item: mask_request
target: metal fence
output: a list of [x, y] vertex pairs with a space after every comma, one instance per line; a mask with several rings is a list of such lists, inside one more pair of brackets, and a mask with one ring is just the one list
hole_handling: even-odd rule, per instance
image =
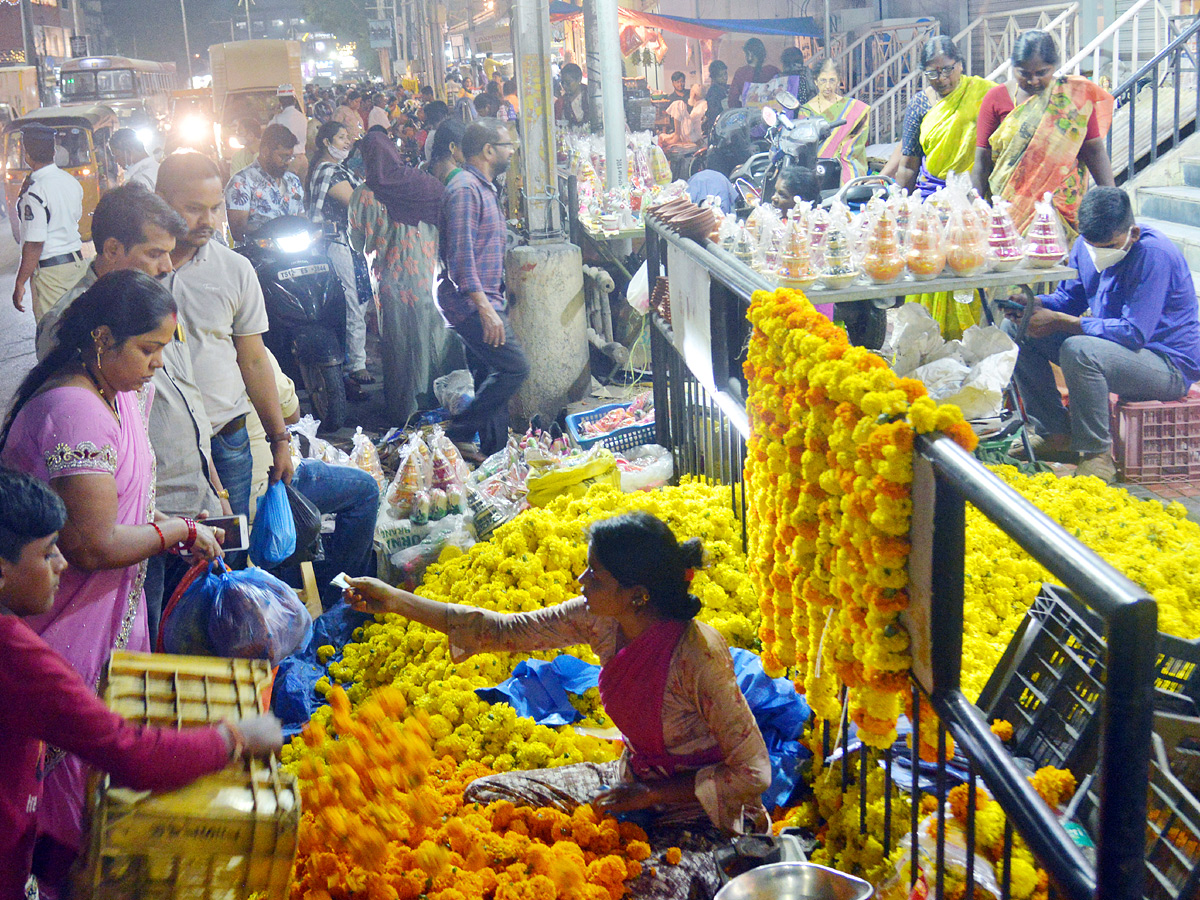
[[[931, 671], [922, 679], [913, 676], [915, 731], [919, 731], [919, 694], [926, 694], [939, 717], [939, 748], [932, 793], [938, 798], [935, 897], [944, 897], [946, 857], [947, 734], [951, 735], [967, 761], [969, 790], [965, 898], [972, 898], [975, 884], [974, 788], [980, 779], [1007, 815], [1000, 880], [1001, 900], [1009, 900], [1013, 831], [1021, 835], [1062, 896], [1075, 900], [1135, 900], [1143, 896], [1145, 840], [1156, 657], [1157, 611], [1155, 600], [1067, 533], [948, 438], [918, 438], [916, 467], [925, 467], [933, 485], [930, 597]], [[1107, 642], [1107, 679], [1099, 741], [1097, 863], [1092, 866], [1030, 784], [1026, 774], [960, 689], [963, 635], [965, 524], [967, 503], [971, 503], [1104, 619]], [[669, 246], [700, 259], [710, 274], [711, 369], [701, 381], [679, 352], [671, 326], [653, 311], [652, 345], [657, 441], [673, 451], [677, 473], [699, 475], [733, 486], [733, 504], [745, 527], [745, 498], [741, 486], [748, 426], [740, 371], [749, 330], [745, 316], [750, 297], [763, 284], [704, 246], [683, 240], [652, 222], [647, 229], [650, 284], [667, 277]], [[891, 789], [897, 752], [851, 751], [846, 728], [824, 723], [825, 744], [840, 732], [843, 752], [839, 761], [843, 786], [866, 781], [868, 767], [878, 762], [885, 770], [884, 847], [890, 853], [907, 829], [913, 850], [912, 882], [917, 878], [918, 812], [914, 801], [908, 823], [893, 821]], [[867, 822], [866, 790], [860, 791], [859, 825], [865, 835]], [[914, 778], [920, 769], [915, 748], [910, 763]]]

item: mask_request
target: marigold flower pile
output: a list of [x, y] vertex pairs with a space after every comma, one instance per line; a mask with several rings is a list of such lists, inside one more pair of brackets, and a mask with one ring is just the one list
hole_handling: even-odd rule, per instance
[[841, 687], [850, 688], [850, 713], [867, 745], [886, 748], [895, 738], [895, 721], [908, 696], [909, 637], [898, 617], [907, 607], [913, 435], [942, 431], [972, 450], [976, 439], [956, 407], [935, 405], [919, 381], [898, 378], [881, 357], [849, 344], [846, 334], [824, 317], [798, 292], [783, 289], [755, 294], [748, 317], [754, 326], [745, 371], [749, 384], [748, 409], [752, 428], [745, 469], [749, 515], [749, 567], [760, 602], [764, 666], [774, 675], [795, 666], [814, 710], [824, 719], [837, 719]]
[[[1139, 500], [1122, 489], [1103, 484], [1096, 478], [1059, 478], [1049, 473], [1028, 476], [1007, 465], [992, 470], [1053, 520], [1136, 583], [1148, 590], [1158, 602], [1159, 630], [1186, 639], [1200, 638], [1200, 571], [1195, 564], [1196, 547], [1200, 547], [1200, 525], [1187, 519], [1183, 505]], [[982, 690], [1020, 622], [1045, 582], [1054, 578], [980, 512], [969, 506], [967, 510], [964, 615], [964, 645], [971, 650], [963, 654], [962, 689], [973, 701]]]
[[[331, 693], [330, 727], [315, 721], [293, 744], [293, 768], [301, 780], [305, 810], [300, 825], [300, 846], [291, 891], [291, 900], [339, 900], [353, 896], [379, 900], [466, 900], [483, 897], [507, 900], [617, 900], [628, 893], [627, 882], [639, 875], [651, 852], [642, 829], [599, 815], [587, 805], [568, 815], [552, 809], [516, 808], [506, 800], [483, 806], [462, 803], [465, 785], [490, 771], [474, 761], [459, 766], [450, 758], [434, 760], [420, 714], [399, 722], [407, 707], [401, 690], [384, 687], [352, 713], [346, 693], [337, 687]], [[678, 862], [678, 853], [667, 852], [663, 860]]]
[[[731, 645], [757, 649], [758, 613], [729, 489], [686, 480], [681, 486], [630, 495], [608, 486], [595, 486], [581, 499], [563, 497], [544, 508], [528, 510], [465, 553], [450, 549], [428, 572], [418, 594], [433, 599], [507, 612], [540, 609], [578, 596], [577, 576], [586, 568], [586, 531], [591, 522], [633, 510], [645, 510], [667, 521], [678, 535], [703, 539], [708, 564], [696, 572], [690, 588], [704, 603], [701, 619], [716, 627]], [[600, 762], [615, 758], [618, 751], [612, 741], [535, 724], [505, 704], [489, 704], [474, 694], [476, 688], [493, 686], [507, 678], [524, 654], [479, 654], [457, 665], [450, 660], [446, 636], [400, 617], [388, 615], [367, 624], [329, 667], [331, 682], [345, 684], [352, 703], [361, 703], [377, 686], [394, 685], [407, 701], [407, 710], [424, 712], [435, 755], [477, 761], [498, 771], [547, 767], [585, 761]], [[609, 728], [595, 688], [576, 700], [576, 706], [586, 717], [582, 725]], [[588, 647], [575, 647], [566, 651], [596, 663]], [[333, 687], [327, 679], [317, 689], [326, 695]], [[327, 647], [323, 655], [333, 657], [337, 648]], [[328, 707], [315, 714], [325, 720]]]

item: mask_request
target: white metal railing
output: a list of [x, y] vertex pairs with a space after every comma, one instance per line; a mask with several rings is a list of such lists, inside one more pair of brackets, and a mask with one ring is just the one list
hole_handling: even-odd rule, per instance
[[[1142, 63], [1156, 55], [1170, 42], [1173, 16], [1178, 12], [1178, 0], [1173, 0], [1169, 5], [1157, 0], [1138, 0], [1085, 46], [1080, 49], [1061, 66], [1059, 72], [1065, 74], [1087, 74], [1098, 81], [1103, 77], [1108, 77], [1110, 90], [1122, 83], [1125, 78], [1139, 69]], [[1153, 50], [1149, 54], [1142, 51], [1142, 40], [1146, 33], [1148, 28], [1153, 36]]]
[[[1011, 70], [1011, 55], [1017, 38], [1024, 32], [1032, 28], [1050, 33], [1055, 37], [1063, 56], [1070, 58], [1079, 52], [1079, 23], [1080, 3], [1073, 3], [1014, 11], [1006, 16], [1006, 20], [999, 33], [993, 37], [985, 23], [986, 54], [981, 71], [986, 72], [989, 80], [1001, 81], [1007, 78]], [[1029, 14], [1036, 14], [1036, 21], [1028, 24]]]
[[[993, 80], [1004, 74], [1016, 37], [1022, 32], [1036, 27], [1055, 33], [1065, 52], [1071, 52], [1078, 44], [1078, 22], [1080, 7], [1078, 1], [1067, 4], [1048, 5], [977, 17], [952, 38], [967, 62], [967, 72], [973, 73], [976, 40], [983, 41], [983, 65], [980, 70]], [[919, 64], [914, 64], [904, 76], [895, 80], [883, 93], [871, 98], [870, 143], [894, 143], [898, 138], [908, 103], [922, 87]]]
[[913, 20], [870, 26], [835, 57], [843, 84], [848, 85], [848, 94], [868, 103], [918, 66], [921, 49], [929, 38], [940, 34], [940, 23], [936, 20]]

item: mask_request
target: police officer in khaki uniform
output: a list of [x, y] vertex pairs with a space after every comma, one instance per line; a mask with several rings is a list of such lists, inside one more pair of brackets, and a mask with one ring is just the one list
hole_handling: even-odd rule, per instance
[[42, 125], [28, 125], [22, 131], [22, 140], [26, 159], [32, 171], [23, 184], [16, 206], [22, 250], [12, 301], [17, 310], [24, 312], [24, 291], [26, 283], [30, 282], [35, 320], [39, 320], [83, 275], [87, 268], [82, 252], [82, 242], [78, 226], [83, 212], [83, 188], [74, 177], [55, 165], [55, 130]]

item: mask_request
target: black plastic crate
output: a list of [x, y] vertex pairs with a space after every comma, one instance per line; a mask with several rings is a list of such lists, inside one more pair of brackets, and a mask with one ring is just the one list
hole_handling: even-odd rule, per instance
[[[1146, 872], [1144, 894], [1146, 900], [1195, 900], [1200, 894], [1200, 803], [1172, 772], [1170, 745], [1157, 732], [1152, 739], [1148, 794], [1145, 857]], [[1090, 780], [1081, 785], [1077, 811], [1079, 820], [1094, 838], [1097, 833], [1096, 821], [1099, 799]]]
[[[1080, 781], [1094, 766], [1105, 679], [1105, 645], [1102, 620], [1064, 588], [1046, 584], [1023, 620], [980, 696], [978, 705], [988, 720], [1003, 719], [1013, 724], [1014, 734], [1010, 747], [1015, 755], [1030, 758], [1037, 767], [1048, 765], [1071, 770]], [[1160, 633], [1156, 694], [1158, 707], [1194, 715], [1200, 687], [1200, 644]]]

